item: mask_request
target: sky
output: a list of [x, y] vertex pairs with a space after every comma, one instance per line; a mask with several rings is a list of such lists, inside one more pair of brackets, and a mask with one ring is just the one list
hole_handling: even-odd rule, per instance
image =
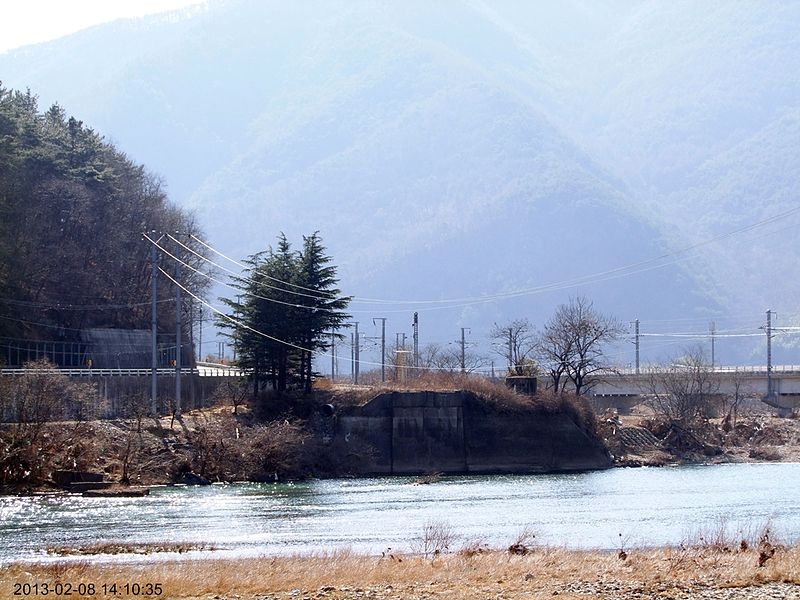
[[22, 46], [44, 42], [68, 35], [86, 28], [122, 18], [129, 18], [173, 10], [196, 4], [205, 4], [204, 0], [5, 0], [0, 8], [0, 54]]

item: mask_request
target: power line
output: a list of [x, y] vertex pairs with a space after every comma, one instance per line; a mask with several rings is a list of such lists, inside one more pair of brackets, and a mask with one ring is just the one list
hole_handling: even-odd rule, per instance
[[[600, 282], [640, 273], [667, 266], [685, 259], [689, 253], [699, 248], [755, 229], [776, 222], [800, 211], [799, 206], [753, 223], [659, 256], [593, 274], [586, 275], [545, 285], [482, 296], [433, 300], [394, 300], [360, 297], [353, 298], [353, 302], [366, 302], [382, 304], [404, 304], [409, 305], [432, 304], [448, 304], [447, 308], [455, 308], [544, 292], [573, 287], [584, 284]], [[198, 237], [193, 235], [192, 237], [215, 253], [244, 268], [243, 264], [216, 250]], [[286, 285], [292, 284], [276, 280]], [[661, 262], [671, 258], [672, 260]]]
[[[318, 306], [294, 303], [263, 296], [256, 293], [248, 291], [216, 278], [184, 261], [154, 241], [146, 235], [143, 235], [146, 239], [167, 256], [201, 276], [206, 278], [213, 282], [238, 292], [240, 296], [245, 296], [260, 299], [266, 301], [291, 307], [317, 311], [336, 312], [336, 310], [322, 306]], [[283, 292], [326, 301], [333, 301], [338, 298], [333, 297], [328, 297], [312, 296], [305, 294], [301, 294], [266, 284], [260, 283], [265, 287]], [[374, 311], [360, 310], [350, 310], [348, 307], [347, 313], [374, 313]], [[391, 310], [386, 312], [409, 312], [406, 310]], [[261, 273], [257, 273], [258, 277], [262, 276], [273, 279]]]
[[91, 327], [77, 328], [66, 327], [62, 325], [57, 325], [45, 323], [36, 322], [2, 315], [0, 315], [0, 319], [3, 319], [16, 322], [32, 325], [67, 331], [84, 331], [87, 329], [91, 329]]
[[[205, 306], [225, 319], [235, 324], [256, 334], [286, 346], [321, 357], [331, 357], [330, 353], [319, 350], [309, 349], [289, 341], [278, 338], [258, 330], [223, 312], [201, 298], [192, 292], [170, 275], [163, 268], [159, 267], [159, 271], [171, 281], [182, 289], [186, 293]], [[452, 369], [441, 367], [428, 367], [410, 366], [406, 368], [434, 371], [452, 371]], [[378, 367], [381, 363], [378, 362], [349, 359], [353, 362], [357, 362], [361, 365], [366, 365]]]
[[[319, 296], [323, 296], [332, 297], [329, 292], [322, 292], [318, 290], [278, 279], [267, 275], [264, 275], [267, 279], [292, 287], [312, 292]], [[196, 236], [192, 234], [191, 237], [210, 250], [229, 261], [244, 269], [251, 269], [248, 266], [235, 260], [220, 252]], [[222, 269], [230, 273], [234, 273], [234, 272], [211, 261], [206, 257], [199, 254], [187, 247], [198, 256], [208, 261]], [[283, 290], [291, 293], [295, 293], [288, 290]]]
[[[47, 303], [0, 298], [0, 303], [29, 307], [59, 310], [117, 310], [145, 306], [149, 306], [151, 302], [145, 302], [121, 304], [98, 304], [84, 305], [62, 304], [58, 302], [54, 303]], [[160, 300], [157, 303], [174, 302], [173, 298]]]
[[[335, 310], [330, 308], [298, 304], [284, 301], [259, 295], [253, 292], [247, 291], [215, 278], [208, 274], [187, 263], [158, 244], [145, 235], [144, 237], [152, 243], [167, 256], [198, 274], [218, 284], [220, 284], [241, 293], [238, 295], [251, 297], [295, 308], [300, 308], [321, 311], [333, 312]], [[264, 284], [268, 288], [290, 292]]]

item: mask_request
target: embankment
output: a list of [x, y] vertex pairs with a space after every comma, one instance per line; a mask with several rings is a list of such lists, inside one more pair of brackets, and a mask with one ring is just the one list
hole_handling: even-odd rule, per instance
[[394, 474], [443, 473], [532, 473], [610, 468], [612, 459], [596, 431], [594, 414], [577, 399], [557, 397], [525, 397], [499, 386], [484, 392], [458, 390], [436, 391], [374, 391], [366, 398], [349, 391], [292, 397], [267, 397], [254, 407], [239, 406], [235, 415], [229, 405], [192, 411], [173, 421], [170, 417], [60, 422], [14, 423], [0, 424], [0, 490], [25, 492], [47, 487], [53, 471], [66, 469], [102, 473], [107, 482], [128, 481], [135, 485], [200, 481], [264, 481]]
[[382, 393], [363, 406], [346, 408], [337, 416], [336, 435], [342, 437], [349, 443], [364, 443], [375, 449], [366, 471], [376, 474], [459, 473], [527, 473], [603, 469], [611, 466], [611, 459], [605, 447], [591, 428], [582, 428], [580, 423], [565, 410], [548, 410], [536, 403], [502, 410], [467, 391], [396, 391]]

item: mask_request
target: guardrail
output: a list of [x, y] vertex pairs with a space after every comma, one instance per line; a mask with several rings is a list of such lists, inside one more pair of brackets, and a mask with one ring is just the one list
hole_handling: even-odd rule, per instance
[[[653, 373], [663, 373], [670, 369], [691, 368], [684, 365], [671, 365], [667, 366], [648, 367], [646, 366], [641, 367], [638, 374], [634, 368], [627, 367], [619, 369], [597, 372], [603, 376], [624, 375], [635, 375], [644, 376]], [[710, 365], [706, 365], [705, 368], [714, 373], [725, 374], [734, 374], [738, 373], [751, 374], [758, 374], [766, 376], [767, 372], [766, 366], [716, 366], [712, 369]], [[772, 374], [781, 373], [800, 374], [800, 365], [774, 365], [772, 368]]]
[[[137, 377], [152, 376], [152, 369], [109, 369], [87, 368], [49, 369], [3, 368], [0, 371], [0, 376], [18, 376], [35, 373], [46, 373], [59, 374], [74, 377], [123, 376], [133, 376]], [[214, 367], [201, 366], [197, 368], [181, 368], [181, 375], [197, 375], [203, 377], [238, 377], [246, 375], [242, 370], [229, 367], [218, 368]], [[160, 377], [174, 377], [176, 373], [176, 368], [160, 368], [156, 370], [156, 375]]]

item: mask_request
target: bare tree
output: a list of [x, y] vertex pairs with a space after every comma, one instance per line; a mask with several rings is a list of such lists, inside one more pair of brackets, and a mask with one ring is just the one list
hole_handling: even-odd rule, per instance
[[736, 424], [742, 404], [747, 400], [757, 397], [757, 393], [752, 389], [746, 373], [742, 371], [736, 370], [731, 374], [730, 379], [732, 391], [721, 396], [721, 411], [724, 416], [724, 423], [723, 427], [727, 430], [732, 429]]
[[536, 349], [540, 362], [544, 367], [550, 380], [553, 392], [562, 392], [568, 380], [566, 374], [572, 353], [572, 343], [554, 326], [547, 325], [541, 333], [537, 343]]
[[706, 359], [701, 349], [691, 349], [683, 356], [675, 360], [667, 367], [652, 367], [647, 370], [647, 380], [645, 392], [648, 396], [648, 403], [658, 416], [684, 427], [690, 427], [710, 416], [714, 399], [718, 397], [720, 385], [719, 379]]
[[536, 350], [549, 375], [555, 391], [563, 391], [567, 383], [571, 383], [577, 396], [589, 389], [599, 373], [610, 369], [610, 364], [605, 355], [605, 349], [608, 344], [618, 339], [625, 329], [615, 318], [604, 315], [595, 309], [592, 302], [585, 297], [579, 296], [558, 307], [555, 314], [545, 326], [537, 341]]
[[509, 368], [509, 373], [513, 375], [534, 375], [539, 371], [534, 357], [536, 349], [536, 335], [533, 327], [527, 319], [523, 318], [514, 320], [501, 326], [494, 322], [489, 336], [493, 342], [494, 352], [504, 359]]
[[88, 453], [85, 442], [87, 431], [83, 420], [91, 415], [91, 407], [97, 405], [97, 393], [92, 385], [72, 382], [47, 361], [37, 361], [26, 365], [28, 371], [25, 375], [0, 381], [0, 416], [5, 422], [0, 424], [0, 484], [38, 483], [48, 476], [48, 471], [58, 465], [69, 465], [73, 467], [84, 462]]
[[466, 350], [464, 357], [464, 372], [468, 373], [472, 373], [487, 366], [490, 362], [489, 358], [485, 355], [470, 350]]
[[460, 359], [454, 352], [438, 343], [430, 343], [420, 348], [419, 357], [419, 366], [424, 370], [430, 369], [436, 371], [455, 371], [459, 369], [460, 365]]
[[240, 406], [246, 406], [248, 401], [252, 395], [246, 379], [236, 379], [228, 378], [216, 388], [213, 394], [214, 401], [217, 405], [230, 404], [233, 408], [233, 415], [238, 415], [238, 410]]

